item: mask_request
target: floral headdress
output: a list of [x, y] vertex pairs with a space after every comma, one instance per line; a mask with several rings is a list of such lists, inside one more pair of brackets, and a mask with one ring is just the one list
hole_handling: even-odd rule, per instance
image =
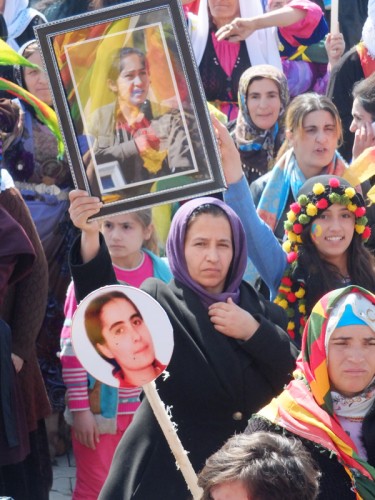
[[[355, 230], [362, 238], [365, 243], [371, 235], [371, 229], [368, 223], [364, 198], [345, 180], [336, 176], [325, 175], [327, 176], [319, 176], [309, 179], [302, 187], [296, 201], [290, 205], [290, 210], [287, 214], [287, 219], [284, 226], [287, 239], [283, 244], [283, 248], [287, 255], [288, 263], [292, 265], [287, 269], [282, 279], [275, 302], [286, 310], [289, 320], [287, 330], [291, 338], [295, 339], [295, 334], [298, 329], [301, 335], [306, 322], [306, 285], [303, 280], [295, 282], [291, 276], [296, 266], [299, 254], [299, 246], [303, 244], [301, 236], [303, 229], [330, 206], [334, 204], [344, 205], [351, 212], [355, 214]], [[299, 314], [299, 329], [296, 328], [295, 315], [297, 309]]]

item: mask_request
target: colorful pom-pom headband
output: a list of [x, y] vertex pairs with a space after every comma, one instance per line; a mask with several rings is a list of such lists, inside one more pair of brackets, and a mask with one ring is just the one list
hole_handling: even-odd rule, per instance
[[357, 193], [353, 187], [340, 185], [340, 179], [335, 177], [331, 177], [326, 185], [318, 182], [313, 185], [312, 190], [309, 194], [300, 194], [295, 202], [290, 205], [290, 210], [287, 215], [287, 220], [284, 224], [287, 239], [283, 244], [283, 249], [288, 255], [288, 262], [292, 262], [297, 259], [298, 246], [302, 243], [301, 234], [305, 226], [318, 216], [333, 204], [345, 205], [347, 209], [355, 214], [355, 231], [362, 236], [364, 243], [368, 240], [371, 234], [371, 230], [366, 215], [366, 209], [364, 201], [361, 195]]

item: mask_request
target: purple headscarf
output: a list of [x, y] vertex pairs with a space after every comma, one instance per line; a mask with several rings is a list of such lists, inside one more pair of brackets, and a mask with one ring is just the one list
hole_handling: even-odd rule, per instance
[[[171, 270], [174, 277], [197, 294], [202, 302], [207, 307], [216, 302], [225, 302], [230, 296], [236, 304], [239, 302], [240, 295], [239, 288], [241, 282], [247, 265], [247, 255], [246, 236], [241, 221], [234, 211], [222, 201], [212, 197], [204, 197], [191, 200], [183, 204], [176, 213], [172, 221], [166, 245], [167, 255]], [[185, 240], [187, 225], [193, 211], [202, 204], [210, 204], [218, 206], [224, 211], [228, 218], [232, 230], [233, 248], [233, 258], [226, 281], [226, 287], [224, 291], [220, 293], [210, 293], [190, 277], [185, 258]]]

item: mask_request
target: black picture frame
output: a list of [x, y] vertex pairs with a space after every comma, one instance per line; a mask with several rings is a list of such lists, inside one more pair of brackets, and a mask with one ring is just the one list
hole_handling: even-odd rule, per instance
[[[125, 212], [223, 191], [226, 187], [219, 154], [203, 89], [189, 39], [184, 12], [178, 0], [143, 0], [135, 1], [38, 26], [35, 31], [51, 86], [55, 109], [58, 115], [75, 186], [101, 198], [103, 206], [97, 218], [121, 212]], [[134, 106], [139, 117], [130, 125], [132, 113], [126, 115], [125, 124], [118, 117], [121, 104], [119, 94], [122, 60], [119, 56], [129, 49], [123, 47], [134, 48], [145, 53], [148, 83], [138, 89], [138, 97], [147, 94], [142, 106]], [[126, 100], [136, 99], [137, 91], [130, 91]], [[116, 66], [120, 74], [111, 77], [110, 68]], [[141, 149], [142, 141], [141, 134], [146, 135], [146, 148]]]

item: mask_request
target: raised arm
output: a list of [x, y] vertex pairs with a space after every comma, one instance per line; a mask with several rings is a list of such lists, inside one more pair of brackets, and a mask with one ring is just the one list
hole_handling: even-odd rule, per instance
[[271, 293], [271, 298], [275, 297], [287, 264], [286, 255], [269, 226], [258, 216], [247, 182], [243, 174], [240, 157], [235, 145], [226, 128], [216, 118], [212, 117], [213, 124], [217, 135], [221, 152], [224, 174], [229, 188], [224, 194], [224, 200], [239, 216], [244, 227], [247, 239], [248, 255], [258, 272], [269, 288]]
[[218, 40], [228, 39], [229, 41], [236, 42], [244, 40], [257, 30], [273, 27], [283, 27], [291, 25], [300, 21], [307, 16], [307, 11], [291, 7], [287, 5], [279, 9], [251, 18], [235, 18], [232, 22], [225, 25], [216, 32], [216, 36]]

